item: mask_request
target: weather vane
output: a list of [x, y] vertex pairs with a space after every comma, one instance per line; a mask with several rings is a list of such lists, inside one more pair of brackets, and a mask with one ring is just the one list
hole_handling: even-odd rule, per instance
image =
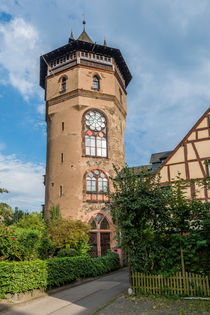
[[84, 26], [84, 30], [85, 32], [85, 27], [86, 23], [85, 18], [85, 14], [83, 14], [83, 22], [82, 22]]

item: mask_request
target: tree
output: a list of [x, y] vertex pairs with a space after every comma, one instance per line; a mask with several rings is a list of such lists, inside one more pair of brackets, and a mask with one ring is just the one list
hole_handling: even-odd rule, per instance
[[82, 222], [78, 220], [77, 221], [64, 219], [61, 218], [57, 220], [52, 220], [49, 222], [47, 232], [48, 230], [48, 235], [56, 247], [57, 249], [66, 248], [72, 248], [77, 250], [82, 254], [83, 254], [88, 251], [89, 247], [88, 245], [89, 237], [89, 226]]
[[13, 212], [12, 208], [7, 204], [5, 203], [0, 203], [0, 223], [2, 223], [6, 225], [8, 225], [12, 224], [13, 220]]
[[[13, 211], [12, 209], [8, 204], [4, 203], [0, 203], [0, 223], [2, 223], [6, 225], [8, 225], [12, 223], [13, 217]], [[0, 188], [0, 194], [3, 193], [8, 193], [8, 190], [4, 189], [5, 188]]]
[[160, 233], [164, 231], [168, 225], [170, 218], [170, 214], [167, 201], [170, 189], [167, 187], [162, 188], [159, 183], [159, 178], [153, 176], [150, 170], [144, 169], [143, 168], [139, 175], [135, 174], [133, 169], [126, 167], [120, 172], [115, 168], [116, 176], [112, 181], [114, 188], [114, 193], [110, 194], [111, 201], [110, 208], [114, 223], [116, 224], [118, 236], [120, 235], [119, 245], [127, 252], [129, 261], [132, 265], [132, 268], [136, 268], [141, 263], [143, 270], [152, 269], [153, 263], [152, 252], [153, 254], [154, 233]]
[[[181, 267], [181, 256], [185, 255], [189, 271], [194, 264], [194, 270], [204, 270], [199, 267], [199, 252], [204, 251], [207, 246], [206, 234], [199, 232], [208, 226], [210, 204], [194, 200], [187, 199], [185, 191], [189, 183], [179, 178], [172, 186], [161, 186], [159, 177], [153, 175], [150, 171], [143, 169], [137, 176], [132, 168], [125, 167], [120, 173], [115, 167], [116, 177], [112, 180], [115, 191], [110, 196], [111, 200], [110, 209], [112, 214], [113, 220], [117, 227], [116, 234], [119, 244], [128, 254], [129, 262], [134, 270], [138, 270], [142, 272], [151, 272], [155, 273], [174, 272], [179, 271]], [[193, 255], [189, 252], [196, 249]], [[199, 183], [205, 185], [207, 183]]]
[[44, 219], [41, 213], [35, 212], [31, 212], [33, 213], [27, 213], [18, 220], [16, 224], [16, 227], [21, 228], [28, 229], [37, 230], [41, 232], [44, 232], [46, 228], [45, 220]]

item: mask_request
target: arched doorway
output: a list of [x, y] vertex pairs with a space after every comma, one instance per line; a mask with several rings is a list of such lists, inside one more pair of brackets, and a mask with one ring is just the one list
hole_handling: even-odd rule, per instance
[[97, 213], [92, 216], [88, 222], [88, 223], [91, 227], [90, 238], [90, 243], [92, 247], [90, 251], [90, 254], [92, 257], [103, 256], [106, 254], [107, 249], [110, 249], [111, 239], [111, 234], [113, 230], [105, 214], [99, 213]]

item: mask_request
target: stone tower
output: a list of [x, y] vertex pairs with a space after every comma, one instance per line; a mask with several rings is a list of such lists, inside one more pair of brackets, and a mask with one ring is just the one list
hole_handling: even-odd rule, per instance
[[62, 217], [83, 220], [92, 226], [91, 239], [94, 255], [103, 255], [112, 242], [113, 225], [107, 209], [108, 198], [106, 193], [113, 189], [109, 177], [114, 175], [113, 164], [120, 169], [125, 165], [124, 144], [124, 132], [126, 121], [126, 88], [131, 79], [131, 74], [119, 50], [105, 45], [98, 45], [91, 40], [84, 28], [78, 39], [74, 40], [72, 32], [68, 44], [54, 50], [40, 57], [40, 84], [45, 90], [47, 133], [47, 154], [45, 184], [45, 201], [44, 212], [48, 217], [50, 206], [59, 204]]

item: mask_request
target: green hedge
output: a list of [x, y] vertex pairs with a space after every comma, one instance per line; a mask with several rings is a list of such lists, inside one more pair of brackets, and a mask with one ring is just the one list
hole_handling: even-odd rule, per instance
[[119, 257], [116, 253], [109, 253], [105, 256], [96, 258], [84, 257], [66, 257], [60, 258], [56, 257], [51, 259], [45, 260], [22, 261], [18, 262], [10, 262], [4, 261], [0, 262], [0, 295], [1, 297], [10, 292], [11, 294], [24, 292], [35, 289], [43, 289], [60, 286], [68, 283], [79, 278], [92, 277], [101, 275], [112, 270], [120, 268]]

